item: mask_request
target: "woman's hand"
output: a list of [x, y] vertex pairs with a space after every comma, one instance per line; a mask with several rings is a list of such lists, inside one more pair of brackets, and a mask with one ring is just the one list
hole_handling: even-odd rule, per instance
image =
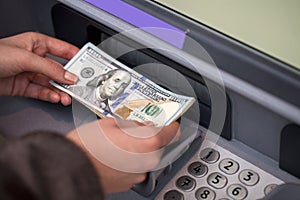
[[[88, 124], [87, 124], [74, 130], [67, 135], [67, 137], [85, 151], [92, 162], [99, 175], [105, 193], [109, 193], [120, 192], [128, 190], [135, 184], [142, 182], [146, 179], [146, 172], [155, 168], [159, 162], [162, 154], [158, 150], [175, 140], [180, 133], [179, 124], [175, 122], [168, 126], [161, 128], [157, 128], [151, 125], [142, 125], [132, 121], [118, 120], [111, 118], [105, 118]], [[141, 133], [148, 134], [144, 132], [148, 132], [149, 137], [139, 138], [136, 134]], [[100, 134], [104, 134], [107, 139], [101, 138]]]
[[65, 70], [62, 65], [47, 56], [49, 54], [66, 59], [70, 59], [78, 52], [78, 48], [72, 45], [57, 39], [37, 33], [29, 32], [6, 38], [0, 39], [0, 95], [5, 96], [20, 96], [34, 98], [55, 103], [60, 102], [65, 105], [69, 105], [71, 102], [71, 98], [66, 94], [56, 89], [49, 84], [49, 80], [54, 80], [61, 83], [69, 84], [73, 84], [78, 80], [77, 76]]

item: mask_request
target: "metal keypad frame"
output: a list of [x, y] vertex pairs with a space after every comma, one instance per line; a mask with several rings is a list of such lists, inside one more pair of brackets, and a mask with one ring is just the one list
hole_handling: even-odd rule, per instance
[[[283, 184], [284, 182], [272, 175], [229, 151], [218, 145], [211, 145], [212, 146], [201, 147], [198, 151], [190, 160], [165, 187], [157, 196], [155, 199], [160, 200], [177, 199], [188, 200], [195, 199], [199, 200], [228, 199], [246, 199], [250, 200], [263, 198], [268, 193], [278, 185]], [[194, 189], [184, 190], [175, 184], [178, 180], [185, 176], [190, 177], [195, 183]], [[172, 199], [168, 194], [173, 194]], [[211, 143], [208, 142], [205, 144], [209, 145]]]

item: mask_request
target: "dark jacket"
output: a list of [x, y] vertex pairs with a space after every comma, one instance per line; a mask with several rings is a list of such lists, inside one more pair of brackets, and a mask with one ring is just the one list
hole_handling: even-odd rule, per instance
[[20, 138], [4, 141], [0, 146], [0, 199], [3, 200], [73, 200], [102, 200], [104, 197], [100, 184], [99, 178], [92, 164], [83, 151], [70, 141], [63, 136], [54, 133], [42, 132], [36, 132]]

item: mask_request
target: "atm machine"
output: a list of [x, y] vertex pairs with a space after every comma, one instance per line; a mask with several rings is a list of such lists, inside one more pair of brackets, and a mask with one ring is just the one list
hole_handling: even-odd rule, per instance
[[[297, 155], [300, 149], [300, 71], [296, 61], [290, 62], [277, 55], [260, 49], [238, 38], [195, 18], [183, 8], [182, 10], [173, 2], [154, 0], [57, 0], [38, 1], [32, 0], [32, 7], [27, 4], [20, 14], [28, 15], [27, 24], [16, 21], [21, 26], [14, 28], [7, 24], [8, 32], [2, 31], [2, 36], [21, 31], [32, 30], [48, 34], [81, 47], [90, 41], [131, 68], [151, 63], [139, 71], [169, 89], [185, 94], [185, 89], [177, 76], [171, 77], [161, 66], [166, 66], [182, 75], [192, 90], [197, 100], [197, 106], [187, 117], [196, 128], [194, 136], [173, 162], [160, 170], [149, 172], [147, 181], [133, 187], [130, 191], [109, 195], [106, 199], [133, 199], [138, 200], [155, 199], [160, 200], [207, 199], [262, 199], [300, 199], [300, 160]], [[21, 135], [29, 131], [44, 128], [64, 133], [74, 128], [72, 108], [28, 99], [22, 99], [10, 97], [1, 97], [0, 131], [14, 130], [15, 135]], [[22, 119], [27, 116], [23, 126], [16, 127], [14, 121]], [[15, 6], [23, 2], [15, 0], [5, 6]], [[13, 14], [5, 12], [8, 17]]]

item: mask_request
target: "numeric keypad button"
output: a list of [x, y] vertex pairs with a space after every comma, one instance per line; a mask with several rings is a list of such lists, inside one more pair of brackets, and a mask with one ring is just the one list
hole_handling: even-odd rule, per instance
[[208, 171], [208, 167], [204, 164], [200, 162], [196, 161], [198, 162], [195, 162], [191, 163], [188, 167], [188, 172], [192, 175], [198, 178], [205, 176]]
[[245, 199], [248, 193], [247, 189], [246, 188], [239, 184], [232, 184], [234, 185], [230, 185], [227, 190], [227, 193], [229, 197], [234, 199], [236, 200], [240, 200]]
[[202, 187], [200, 188], [196, 191], [195, 196], [197, 200], [214, 200], [216, 196], [216, 195], [214, 191], [207, 187]]
[[248, 186], [252, 186], [258, 183], [259, 179], [259, 175], [255, 172], [251, 170], [247, 169], [246, 169], [242, 171], [241, 171], [239, 175], [239, 180], [243, 183]]
[[271, 192], [271, 191], [277, 187], [277, 184], [270, 184], [266, 186], [264, 190], [265, 195], [266, 195]]
[[239, 164], [235, 161], [229, 158], [226, 158], [222, 160], [219, 164], [219, 166], [220, 170], [229, 175], [235, 174], [239, 169]]
[[203, 149], [200, 153], [200, 158], [204, 161], [211, 164], [212, 163], [214, 163], [218, 161], [220, 157], [220, 153], [216, 150], [211, 148], [205, 148], [207, 149]]
[[225, 187], [227, 183], [227, 178], [223, 175], [217, 172], [210, 174], [207, 179], [208, 184], [213, 187], [217, 189], [219, 189]]
[[176, 190], [171, 190], [166, 193], [165, 194], [163, 198], [165, 199], [163, 200], [184, 200], [184, 198], [183, 194]]
[[192, 178], [188, 176], [181, 176], [181, 177], [177, 179], [176, 184], [176, 186], [180, 189], [184, 191], [190, 191], [194, 189], [196, 185], [196, 181]]

